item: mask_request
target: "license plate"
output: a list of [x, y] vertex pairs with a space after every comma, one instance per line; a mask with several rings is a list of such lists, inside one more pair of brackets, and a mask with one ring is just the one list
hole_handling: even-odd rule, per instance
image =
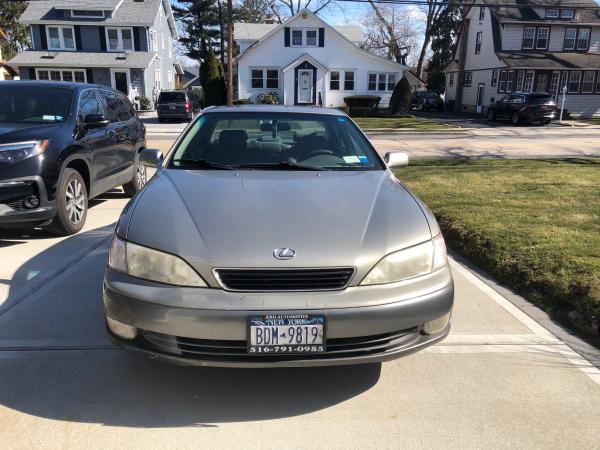
[[171, 104], [169, 105], [169, 109], [173, 110], [176, 109], [176, 106]]
[[248, 352], [258, 354], [321, 353], [325, 351], [325, 317], [321, 315], [297, 314], [284, 314], [275, 313], [264, 315], [248, 317]]

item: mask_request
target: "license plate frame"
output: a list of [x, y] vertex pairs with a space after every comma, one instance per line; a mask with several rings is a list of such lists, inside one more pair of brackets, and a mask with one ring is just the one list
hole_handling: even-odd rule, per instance
[[[247, 316], [246, 330], [247, 332], [247, 353], [253, 355], [259, 355], [268, 356], [280, 354], [284, 355], [315, 354], [321, 354], [325, 352], [326, 346], [327, 325], [326, 316], [322, 314], [288, 313], [267, 313]], [[252, 342], [252, 334], [253, 328], [264, 328], [267, 326], [272, 327], [292, 327], [315, 326], [321, 329], [321, 344], [304, 343], [298, 344], [284, 344], [254, 345]], [[261, 326], [259, 322], [271, 324]], [[290, 320], [294, 321], [299, 323], [290, 323]], [[281, 336], [278, 328], [278, 338]], [[281, 324], [272, 321], [282, 322]]]

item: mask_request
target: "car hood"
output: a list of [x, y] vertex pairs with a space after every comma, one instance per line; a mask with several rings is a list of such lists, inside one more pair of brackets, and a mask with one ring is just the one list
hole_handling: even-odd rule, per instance
[[[355, 266], [360, 280], [385, 254], [431, 239], [431, 232], [423, 210], [408, 191], [386, 171], [347, 172], [343, 171], [209, 171], [163, 170], [145, 188], [129, 216], [128, 227], [119, 226], [119, 233], [133, 242], [182, 256], [208, 280], [214, 267], [313, 267]], [[287, 247], [296, 251], [296, 257], [283, 261], [273, 258], [274, 249]]]
[[19, 123], [7, 122], [0, 122], [0, 143], [24, 141], [35, 139], [47, 138], [58, 129], [60, 129], [62, 124], [61, 123], [41, 124]]

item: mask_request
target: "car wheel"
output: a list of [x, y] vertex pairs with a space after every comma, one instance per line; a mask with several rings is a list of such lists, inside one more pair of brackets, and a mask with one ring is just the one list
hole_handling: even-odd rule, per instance
[[551, 123], [551, 120], [544, 120], [540, 122], [542, 123], [541, 124], [544, 126], [545, 126]]
[[145, 166], [139, 162], [139, 153], [136, 157], [134, 175], [132, 181], [122, 186], [124, 191], [127, 196], [132, 197], [140, 191], [147, 182], [147, 171]]
[[419, 110], [417, 111], [423, 111], [424, 109], [424, 108], [423, 104], [419, 104], [417, 109]]
[[520, 122], [520, 118], [518, 112], [514, 112], [511, 117], [511, 122], [513, 126], [518, 126]]
[[78, 171], [67, 167], [64, 171], [60, 180], [56, 196], [57, 214], [48, 229], [51, 233], [64, 236], [74, 234], [78, 232], [83, 228], [87, 216], [88, 204], [88, 195], [85, 183]]
[[494, 111], [490, 109], [488, 109], [487, 114], [487, 120], [491, 122], [495, 121], [496, 119], [496, 115]]

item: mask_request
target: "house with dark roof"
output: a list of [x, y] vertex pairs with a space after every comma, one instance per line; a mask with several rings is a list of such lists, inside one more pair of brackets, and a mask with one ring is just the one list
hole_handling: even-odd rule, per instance
[[174, 60], [173, 43], [178, 37], [175, 21], [169, 0], [37, 0], [30, 2], [19, 22], [30, 27], [32, 49], [22, 52], [8, 62], [13, 67], [18, 68], [22, 79], [87, 82], [110, 86], [123, 92], [133, 101], [141, 95], [156, 99], [161, 89], [174, 89], [176, 72], [182, 73], [182, 67]]
[[509, 93], [518, 92], [548, 92], [560, 102], [563, 88], [567, 89], [565, 105], [571, 115], [585, 117], [600, 116], [600, 6], [593, 0], [481, 0], [474, 6], [465, 6], [465, 18], [458, 43], [455, 58], [446, 68], [446, 102], [458, 110], [485, 114], [490, 103]]
[[241, 51], [236, 59], [234, 73], [238, 98], [253, 101], [263, 92], [277, 92], [281, 103], [287, 105], [320, 105], [330, 107], [344, 106], [344, 96], [370, 94], [381, 97], [380, 106], [387, 106], [394, 87], [409, 68], [361, 49], [358, 45], [364, 40], [359, 26], [331, 26], [307, 9], [293, 16], [281, 24], [266, 23], [262, 24], [234, 23], [234, 38]]

